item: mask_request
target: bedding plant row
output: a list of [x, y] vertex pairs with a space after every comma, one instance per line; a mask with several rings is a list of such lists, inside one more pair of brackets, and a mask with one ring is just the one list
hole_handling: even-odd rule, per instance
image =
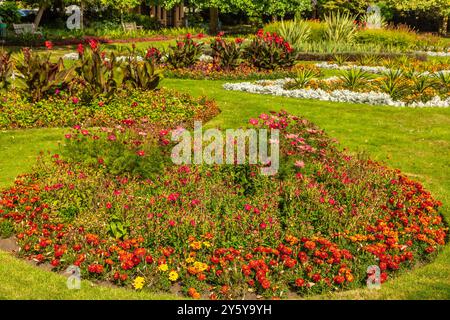
[[169, 290], [177, 283], [185, 295], [195, 298], [240, 298], [254, 294], [270, 298], [284, 298], [291, 292], [303, 295], [355, 288], [366, 284], [368, 266], [379, 265], [382, 283], [400, 272], [432, 259], [445, 242], [447, 229], [439, 212], [440, 204], [419, 183], [411, 180], [398, 171], [387, 168], [362, 156], [353, 156], [339, 150], [336, 142], [308, 120], [282, 112], [262, 115], [249, 121], [249, 127], [280, 129], [280, 140], [270, 142], [280, 145], [280, 169], [275, 176], [260, 175], [261, 165], [175, 165], [168, 161], [173, 144], [170, 140], [171, 130], [129, 119], [112, 128], [84, 128], [76, 125], [65, 137], [66, 141], [58, 154], [42, 155], [32, 174], [19, 177], [12, 188], [2, 192], [0, 200], [0, 230], [13, 230], [20, 246], [19, 255], [42, 264], [50, 264], [54, 270], [61, 271], [73, 264], [80, 267], [83, 278], [106, 281], [140, 290]]

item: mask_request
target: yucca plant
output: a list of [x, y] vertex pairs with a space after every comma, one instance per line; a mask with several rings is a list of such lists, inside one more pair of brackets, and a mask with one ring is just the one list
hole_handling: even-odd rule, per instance
[[296, 78], [291, 82], [289, 82], [287, 88], [285, 89], [302, 89], [306, 87], [312, 80], [320, 76], [320, 71], [318, 68], [306, 66], [303, 66], [297, 70]]
[[295, 18], [294, 20], [288, 21], [281, 21], [280, 27], [278, 29], [278, 34], [284, 39], [292, 45], [297, 50], [301, 48], [302, 44], [308, 41], [310, 37], [311, 33], [311, 28], [305, 20]]
[[350, 14], [346, 12], [336, 11], [338, 12], [332, 12], [328, 15], [325, 16], [325, 26], [324, 36], [326, 40], [331, 41], [335, 43], [343, 43], [341, 42], [351, 43], [355, 38], [357, 30], [357, 26], [355, 23], [355, 17]]
[[421, 75], [414, 75], [411, 79], [413, 82], [413, 90], [421, 94], [427, 89], [431, 87], [433, 87], [433, 82], [431, 78], [427, 75], [419, 74]]
[[46, 93], [55, 88], [67, 86], [75, 77], [75, 67], [65, 68], [61, 57], [56, 64], [50, 61], [51, 53], [39, 54], [34, 54], [31, 49], [25, 48], [16, 56], [15, 66], [20, 75], [17, 77], [15, 82], [18, 88], [24, 90], [29, 94], [33, 101], [38, 101], [43, 98]]
[[377, 65], [377, 64], [379, 60], [379, 56], [378, 56], [374, 54], [362, 54], [358, 56], [357, 55], [356, 61], [358, 64], [364, 66]]
[[433, 74], [433, 77], [437, 85], [437, 89], [448, 88], [450, 87], [450, 72], [449, 72], [440, 71]]
[[403, 71], [400, 69], [390, 69], [389, 71], [385, 73], [380, 83], [380, 86], [383, 91], [389, 94], [392, 98], [396, 99], [397, 98], [402, 94], [405, 89], [405, 87], [402, 80], [403, 76]]
[[333, 56], [333, 60], [337, 65], [341, 66], [345, 64], [348, 61], [349, 57], [348, 55], [342, 54], [334, 54]]
[[361, 69], [362, 68], [351, 68], [353, 69], [345, 70], [341, 71], [341, 75], [340, 75], [339, 79], [343, 81], [343, 85], [347, 88], [354, 90], [360, 87], [370, 78], [369, 74]]
[[0, 90], [5, 89], [3, 90], [7, 90], [10, 86], [12, 82], [13, 66], [13, 61], [12, 61], [10, 53], [0, 49]]

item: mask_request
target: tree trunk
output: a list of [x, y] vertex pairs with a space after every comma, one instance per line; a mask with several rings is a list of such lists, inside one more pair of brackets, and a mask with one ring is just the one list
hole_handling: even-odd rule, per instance
[[444, 16], [442, 20], [442, 24], [440, 32], [443, 36], [447, 35], [448, 29], [448, 21], [449, 17], [448, 16]]
[[214, 35], [218, 33], [218, 19], [219, 13], [218, 8], [210, 8], [210, 34]]
[[38, 28], [42, 18], [44, 12], [46, 8], [46, 5], [42, 5], [39, 9], [39, 10], [36, 16], [34, 21], [35, 27], [36, 28]]

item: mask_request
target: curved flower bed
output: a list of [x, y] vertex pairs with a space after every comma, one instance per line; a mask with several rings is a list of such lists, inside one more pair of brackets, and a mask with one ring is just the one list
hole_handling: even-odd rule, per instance
[[369, 91], [371, 92], [360, 92], [343, 89], [332, 90], [314, 89], [285, 89], [285, 85], [294, 79], [280, 79], [275, 81], [269, 80], [265, 80], [257, 81], [253, 83], [249, 82], [235, 83], [227, 83], [222, 86], [227, 90], [241, 91], [260, 94], [264, 94], [297, 98], [310, 99], [315, 99], [324, 101], [361, 103], [373, 105], [385, 105], [399, 107], [450, 107], [450, 97], [442, 100], [438, 95], [425, 102], [413, 102], [408, 104], [403, 101], [394, 100], [389, 94], [381, 92]]
[[123, 119], [138, 119], [167, 126], [179, 123], [192, 122], [193, 118], [207, 121], [216, 115], [219, 111], [215, 103], [204, 98], [194, 98], [186, 94], [182, 94], [172, 90], [163, 89], [155, 91], [130, 91], [116, 94], [113, 98], [99, 97], [85, 103], [80, 97], [64, 94], [57, 89], [54, 96], [38, 102], [32, 102], [16, 93], [0, 93], [0, 129], [44, 127], [63, 127], [81, 124], [88, 126], [100, 126], [115, 123]]
[[[167, 130], [161, 130], [153, 139], [132, 123], [113, 129], [88, 130], [77, 127], [67, 137], [67, 145], [61, 154], [42, 158], [33, 174], [19, 177], [13, 187], [2, 192], [0, 200], [0, 226], [8, 225], [14, 229], [20, 248], [20, 256], [42, 263], [48, 263], [56, 270], [62, 270], [73, 263], [80, 267], [84, 278], [106, 280], [136, 289], [167, 290], [177, 282], [183, 293], [191, 297], [240, 298], [251, 292], [268, 297], [285, 297], [290, 290], [301, 295], [359, 287], [365, 284], [367, 266], [379, 265], [383, 282], [400, 270], [410, 269], [417, 263], [429, 260], [444, 243], [447, 230], [439, 213], [440, 204], [420, 184], [393, 170], [367, 159], [340, 152], [332, 139], [309, 121], [282, 112], [249, 120], [255, 127], [280, 129], [280, 148], [281, 157], [279, 174], [271, 177], [259, 175], [259, 166], [177, 166], [167, 164], [146, 177], [123, 168], [144, 168], [153, 161], [148, 145], [159, 142], [162, 154], [170, 147]], [[119, 166], [115, 161], [117, 152], [125, 156]]]

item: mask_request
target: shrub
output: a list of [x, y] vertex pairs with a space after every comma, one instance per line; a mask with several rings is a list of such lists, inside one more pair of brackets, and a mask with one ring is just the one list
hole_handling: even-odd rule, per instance
[[366, 29], [358, 32], [355, 37], [355, 41], [359, 43], [367, 44], [374, 43], [379, 44], [386, 47], [396, 47], [400, 48], [404, 50], [414, 48], [417, 40], [417, 36], [415, 33], [408, 31], [403, 31], [395, 29]]
[[148, 90], [152, 90], [156, 89], [158, 85], [160, 80], [160, 76], [155, 70], [155, 61], [158, 60], [158, 52], [154, 50], [152, 55], [152, 49], [148, 50], [146, 56], [145, 54], [145, 59], [139, 60], [135, 47], [134, 46], [132, 51], [131, 51], [127, 60], [123, 67], [124, 77], [123, 81], [127, 86], [135, 89]]
[[222, 38], [223, 34], [219, 34], [216, 38], [211, 41], [212, 57], [213, 55], [214, 63], [217, 64], [221, 68], [225, 70], [230, 70], [237, 67], [239, 63], [239, 59], [241, 58], [241, 47], [242, 39], [238, 38], [234, 41], [228, 41]]
[[15, 1], [6, 1], [0, 3], [0, 17], [3, 22], [9, 25], [12, 25], [13, 23], [17, 23], [21, 20], [20, 19], [19, 9]]
[[357, 27], [355, 23], [355, 17], [346, 12], [336, 11], [338, 12], [332, 12], [325, 16], [325, 29], [324, 38], [329, 41], [337, 43], [349, 43], [353, 42], [357, 33]]
[[281, 37], [291, 44], [294, 48], [299, 49], [301, 45], [309, 40], [311, 32], [311, 29], [309, 25], [306, 21], [299, 19], [295, 19], [292, 21], [282, 21], [279, 28], [277, 32]]
[[259, 69], [268, 69], [273, 70], [279, 68], [284, 68], [291, 67], [295, 61], [295, 55], [294, 50], [288, 42], [276, 34], [266, 33], [261, 29], [258, 32], [256, 36], [252, 41], [245, 49], [244, 55], [249, 62], [250, 63]]
[[202, 51], [203, 44], [195, 42], [192, 38], [191, 34], [187, 34], [182, 41], [177, 41], [176, 46], [169, 46], [169, 52], [167, 56], [167, 63], [174, 68], [183, 68], [193, 66], [196, 62]]
[[0, 219], [0, 239], [3, 238], [3, 239], [10, 238], [14, 233], [14, 225], [11, 221], [2, 219]]
[[369, 74], [361, 69], [356, 67], [348, 70], [345, 70], [341, 71], [341, 75], [340, 75], [339, 79], [343, 81], [343, 85], [347, 88], [354, 90], [363, 85], [369, 78]]
[[22, 75], [16, 78], [15, 85], [29, 95], [33, 101], [38, 101], [44, 97], [44, 95], [57, 87], [64, 88], [75, 78], [75, 67], [65, 68], [61, 57], [57, 63], [50, 62], [50, 53], [42, 54], [34, 54], [31, 49], [25, 48], [16, 60], [15, 67], [20, 73]]
[[0, 90], [7, 90], [11, 84], [12, 79], [11, 79], [13, 71], [13, 62], [11, 59], [11, 54], [1, 49], [0, 50]]

